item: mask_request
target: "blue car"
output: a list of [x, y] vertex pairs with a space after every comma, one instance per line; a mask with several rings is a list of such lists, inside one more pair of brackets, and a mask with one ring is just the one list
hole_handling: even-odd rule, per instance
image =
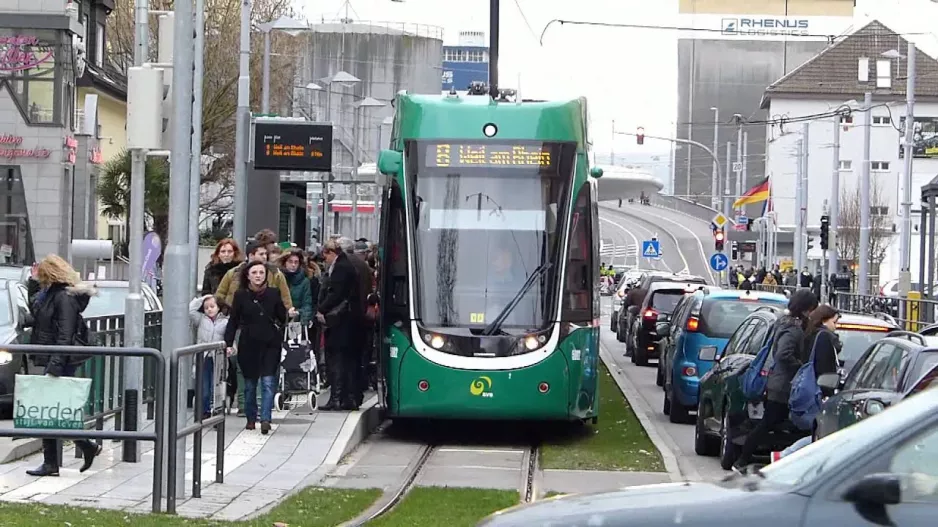
[[715, 290], [707, 288], [686, 296], [677, 307], [667, 328], [668, 338], [659, 363], [659, 383], [664, 388], [664, 400], [663, 411], [673, 423], [691, 423], [689, 411], [697, 408], [699, 380], [713, 367], [715, 357], [721, 354], [729, 339], [747, 316], [761, 307], [768, 306], [785, 307], [788, 301], [785, 295], [758, 291], [728, 290]]

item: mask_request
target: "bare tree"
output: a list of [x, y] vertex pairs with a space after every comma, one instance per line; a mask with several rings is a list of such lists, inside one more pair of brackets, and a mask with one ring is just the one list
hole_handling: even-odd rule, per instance
[[[231, 205], [237, 102], [237, 82], [239, 71], [240, 0], [206, 0], [203, 94], [202, 145], [202, 194], [201, 207], [204, 214], [215, 214]], [[271, 35], [272, 48], [270, 94], [271, 108], [284, 107], [292, 96], [299, 39], [282, 32], [276, 32]], [[134, 3], [130, 1], [119, 1], [108, 19], [109, 57], [112, 66], [124, 73], [133, 64], [134, 36]], [[252, 4], [252, 26], [255, 27], [283, 16], [294, 16], [291, 0], [255, 0]], [[251, 67], [251, 108], [260, 109], [262, 77], [263, 38], [252, 38]], [[151, 17], [150, 30], [150, 60], [155, 60], [157, 47], [157, 28], [156, 17]], [[150, 9], [171, 10], [174, 6], [172, 0], [153, 0]]]
[[[842, 262], [859, 263], [862, 256], [860, 252], [861, 200], [859, 187], [851, 189], [843, 189], [840, 198], [840, 210], [836, 240], [836, 248], [838, 257]], [[871, 274], [878, 274], [879, 265], [884, 258], [892, 240], [892, 214], [887, 203], [881, 186], [875, 178], [871, 181], [870, 200], [871, 213], [870, 218], [870, 237], [869, 252], [866, 256], [870, 265]]]

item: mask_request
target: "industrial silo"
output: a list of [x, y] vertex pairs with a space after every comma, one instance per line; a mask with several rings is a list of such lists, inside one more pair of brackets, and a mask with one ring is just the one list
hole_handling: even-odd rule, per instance
[[[306, 32], [300, 59], [300, 72], [295, 84], [293, 115], [319, 121], [330, 121], [334, 124], [333, 171], [336, 182], [352, 182], [358, 172], [357, 181], [374, 181], [374, 170], [361, 170], [362, 165], [375, 163], [380, 142], [386, 146], [390, 136], [391, 99], [402, 89], [412, 93], [439, 94], [442, 76], [443, 30], [438, 27], [411, 23], [369, 22], [345, 19], [339, 22], [315, 24]], [[377, 191], [374, 184], [360, 186], [355, 193], [348, 184], [333, 184], [328, 191], [342, 207], [326, 206], [326, 232], [377, 238], [377, 227], [372, 198]], [[323, 184], [310, 184], [306, 195], [311, 226], [320, 225], [321, 219]], [[345, 203], [360, 202], [357, 229], [353, 228], [352, 215]]]

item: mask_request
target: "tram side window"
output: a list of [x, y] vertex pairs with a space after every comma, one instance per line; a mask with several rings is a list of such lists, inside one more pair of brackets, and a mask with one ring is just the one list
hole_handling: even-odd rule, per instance
[[571, 220], [570, 241], [567, 254], [565, 285], [563, 293], [563, 310], [565, 319], [583, 321], [592, 320], [592, 295], [593, 289], [591, 281], [592, 252], [593, 244], [591, 222], [592, 213], [590, 195], [591, 189], [587, 184], [580, 191], [574, 207]]
[[387, 260], [387, 288], [386, 297], [391, 299], [388, 306], [388, 312], [392, 318], [391, 322], [406, 319], [408, 315], [408, 287], [407, 242], [404, 203], [399, 186], [393, 184], [389, 203], [388, 238], [386, 242]]

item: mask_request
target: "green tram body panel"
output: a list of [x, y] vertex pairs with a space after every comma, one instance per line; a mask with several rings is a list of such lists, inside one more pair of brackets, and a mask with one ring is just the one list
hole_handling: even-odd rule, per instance
[[[553, 349], [535, 351], [547, 357], [533, 365], [507, 370], [459, 369], [433, 363], [416, 351], [412, 343], [408, 321], [405, 329], [385, 324], [380, 353], [385, 392], [387, 416], [393, 418], [528, 420], [585, 420], [598, 416], [599, 314], [594, 308], [593, 323], [567, 332]], [[425, 140], [470, 139], [478, 142], [513, 140], [572, 142], [577, 144], [575, 167], [570, 183], [571, 203], [575, 203], [582, 188], [590, 184], [587, 150], [587, 112], [585, 99], [545, 102], [495, 102], [489, 96], [450, 97], [400, 93], [397, 97], [391, 148], [403, 153], [407, 140]], [[410, 186], [405, 169], [396, 175], [396, 181], [406, 201]], [[492, 140], [483, 135], [483, 126], [493, 122], [499, 129]], [[550, 385], [545, 394], [538, 390], [543, 381]], [[417, 386], [425, 380], [429, 387], [424, 392]], [[593, 237], [599, 236], [597, 224], [593, 229]], [[569, 326], [569, 321], [562, 321], [561, 326]], [[592, 264], [598, 269], [598, 260]]]

